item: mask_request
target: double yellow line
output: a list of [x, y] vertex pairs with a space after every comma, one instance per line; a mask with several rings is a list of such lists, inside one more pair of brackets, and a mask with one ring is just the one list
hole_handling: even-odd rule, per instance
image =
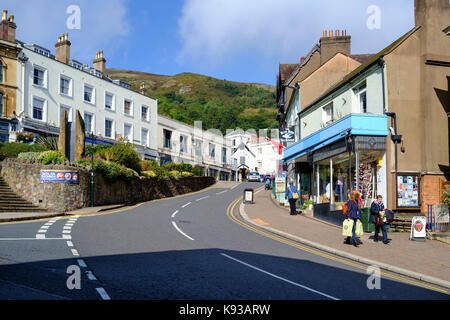
[[[300, 244], [292, 240], [287, 239], [276, 235], [267, 231], [264, 231], [253, 226], [238, 219], [234, 214], [236, 206], [240, 203], [243, 198], [242, 196], [233, 201], [227, 208], [226, 214], [230, 220], [249, 230], [271, 239], [288, 245], [313, 254], [350, 266], [366, 271], [367, 270], [367, 266], [351, 262], [306, 246]], [[388, 273], [381, 271], [381, 275], [388, 278], [417, 286], [445, 294], [450, 295], [450, 291], [437, 287], [420, 282], [408, 279]]]

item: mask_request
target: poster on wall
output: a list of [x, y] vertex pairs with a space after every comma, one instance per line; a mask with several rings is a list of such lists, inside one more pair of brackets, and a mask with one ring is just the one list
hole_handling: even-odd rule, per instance
[[40, 183], [63, 183], [78, 184], [79, 182], [79, 176], [78, 172], [65, 170], [41, 170], [40, 173]]
[[403, 175], [397, 175], [397, 207], [419, 207], [419, 179], [418, 175]]

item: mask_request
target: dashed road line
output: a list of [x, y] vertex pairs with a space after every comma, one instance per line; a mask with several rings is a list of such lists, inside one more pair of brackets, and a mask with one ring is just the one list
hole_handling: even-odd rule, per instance
[[224, 191], [216, 193], [216, 195], [220, 195], [225, 193], [229, 191], [227, 190]]
[[71, 249], [72, 254], [75, 256], [79, 256], [79, 254], [77, 250], [75, 249]]
[[274, 274], [254, 266], [223, 253], [221, 253], [221, 255], [227, 258], [246, 266], [250, 268], [268, 275], [283, 281], [302, 288], [328, 298], [332, 300], [341, 300], [337, 298], [324, 293], [302, 285]]
[[97, 278], [93, 275], [92, 271], [88, 270], [85, 272], [89, 280], [96, 281], [97, 281]]
[[72, 241], [68, 241], [66, 242], [69, 247], [73, 247], [74, 246]]
[[77, 259], [77, 261], [80, 267], [85, 268], [87, 268], [87, 266], [83, 259]]
[[210, 197], [209, 196], [205, 196], [205, 197], [200, 198], [195, 201], [201, 201], [206, 199]]
[[193, 202], [190, 202], [186, 204], [181, 207], [184, 208], [191, 204]]

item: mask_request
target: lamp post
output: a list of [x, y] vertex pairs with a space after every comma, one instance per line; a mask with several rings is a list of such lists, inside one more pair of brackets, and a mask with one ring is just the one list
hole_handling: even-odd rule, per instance
[[94, 132], [91, 132], [90, 134], [92, 146], [91, 151], [91, 207], [94, 207], [94, 145], [95, 137]]

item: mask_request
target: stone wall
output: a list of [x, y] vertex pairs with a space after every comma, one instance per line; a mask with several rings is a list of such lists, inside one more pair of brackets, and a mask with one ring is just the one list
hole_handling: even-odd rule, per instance
[[[6, 159], [1, 164], [1, 176], [18, 195], [38, 206], [55, 212], [66, 212], [89, 206], [91, 202], [90, 191], [90, 172], [81, 166], [73, 165], [44, 165], [27, 160], [15, 159]], [[167, 178], [159, 180], [147, 177], [140, 177], [131, 181], [119, 180], [112, 183], [108, 181], [100, 174], [96, 172], [95, 179], [94, 198], [96, 206], [114, 204], [142, 202], [160, 198], [170, 197], [200, 190], [215, 184], [215, 179], [211, 177], [195, 177], [183, 178], [176, 180]], [[73, 170], [79, 172], [79, 184], [40, 183], [40, 170]]]

